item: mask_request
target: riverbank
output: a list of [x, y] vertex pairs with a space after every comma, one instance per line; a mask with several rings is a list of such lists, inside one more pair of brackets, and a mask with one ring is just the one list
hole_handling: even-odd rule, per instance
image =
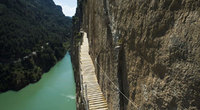
[[17, 92], [11, 91], [10, 91], [0, 94], [0, 105], [2, 110], [57, 110], [55, 109], [64, 110], [76, 110], [76, 100], [74, 76], [72, 68], [71, 59], [70, 55], [66, 54], [64, 58], [60, 61], [46, 73], [42, 76], [41, 80], [36, 83], [32, 84], [29, 85]]
[[61, 7], [56, 5], [52, 0], [33, 0], [35, 1], [27, 0], [1, 0], [0, 3], [0, 35], [1, 33], [0, 42], [0, 93], [10, 90], [14, 90], [17, 91], [23, 88], [28, 84], [37, 82], [45, 72], [46, 72], [59, 61], [61, 60], [69, 49], [70, 44], [71, 34], [72, 21], [71, 17], [66, 17], [62, 12]]

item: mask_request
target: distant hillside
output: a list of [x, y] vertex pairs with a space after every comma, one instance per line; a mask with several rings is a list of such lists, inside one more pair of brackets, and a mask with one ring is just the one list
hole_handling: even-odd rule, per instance
[[18, 90], [30, 83], [34, 82], [39, 80], [43, 72], [47, 72], [54, 64], [64, 56], [66, 52], [69, 47], [69, 42], [71, 30], [71, 26], [72, 26], [70, 17], [65, 17], [60, 6], [56, 6], [52, 0], [1, 0], [0, 3], [0, 91], [5, 91], [10, 89], [14, 90]]

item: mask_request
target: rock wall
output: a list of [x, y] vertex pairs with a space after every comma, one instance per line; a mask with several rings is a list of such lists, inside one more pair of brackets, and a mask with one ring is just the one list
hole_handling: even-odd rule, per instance
[[80, 70], [81, 72], [80, 67], [80, 48], [82, 41], [82, 36], [79, 31], [80, 31], [81, 24], [82, 20], [81, 17], [82, 19], [82, 12], [81, 14], [82, 10], [82, 4], [79, 0], [78, 3], [78, 9], [77, 7], [76, 12], [75, 17], [74, 15], [72, 19], [73, 21], [73, 28], [71, 43], [71, 48], [70, 53], [72, 61], [73, 68], [74, 72], [75, 81], [76, 85], [76, 109], [79, 110], [85, 110], [84, 100], [82, 96], [81, 89], [81, 85]]
[[[109, 105], [109, 110], [129, 110], [140, 109], [145, 110], [152, 109], [166, 109], [170, 110], [183, 109], [190, 109], [195, 110], [200, 109], [200, 29], [200, 0], [116, 0], [83, 0], [78, 2], [83, 4], [81, 8], [82, 27], [88, 34], [90, 49], [90, 54], [93, 60], [96, 69], [96, 73], [99, 83]], [[121, 93], [119, 92], [118, 88], [120, 89]], [[123, 93], [126, 97], [121, 94]]]

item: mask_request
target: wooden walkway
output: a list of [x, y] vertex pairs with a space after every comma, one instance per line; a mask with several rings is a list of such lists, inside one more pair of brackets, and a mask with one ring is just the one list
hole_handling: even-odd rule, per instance
[[89, 106], [89, 110], [108, 110], [107, 104], [105, 100], [96, 78], [94, 66], [90, 56], [88, 52], [89, 52], [89, 49], [87, 35], [85, 32], [81, 32], [84, 34], [83, 37], [83, 42], [81, 46], [80, 53], [80, 63], [82, 80], [83, 84], [82, 87], [82, 91], [84, 95], [85, 100], [87, 100]]

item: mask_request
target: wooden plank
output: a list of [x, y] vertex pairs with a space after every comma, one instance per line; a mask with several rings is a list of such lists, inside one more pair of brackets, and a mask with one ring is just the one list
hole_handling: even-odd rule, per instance
[[[83, 79], [84, 89], [88, 89], [83, 91], [85, 99], [87, 99], [89, 103], [89, 109], [92, 110], [108, 110], [107, 104], [105, 99], [103, 95], [99, 85], [97, 81], [97, 79], [95, 73], [95, 69], [93, 63], [89, 54], [87, 53], [89, 52], [88, 47], [88, 42], [86, 33], [84, 33], [83, 41], [80, 52], [80, 57], [81, 73], [83, 77]], [[85, 87], [86, 86], [88, 87]]]

